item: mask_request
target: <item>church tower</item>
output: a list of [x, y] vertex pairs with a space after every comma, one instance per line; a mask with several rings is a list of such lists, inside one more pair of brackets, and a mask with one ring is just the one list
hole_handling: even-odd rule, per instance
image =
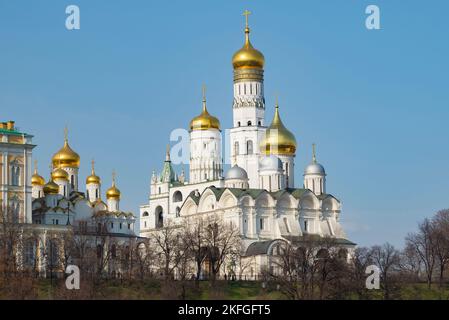
[[234, 73], [233, 126], [230, 131], [231, 155], [231, 166], [237, 165], [245, 170], [248, 174], [250, 188], [257, 188], [259, 183], [258, 179], [259, 161], [260, 151], [258, 147], [261, 139], [265, 131], [264, 122], [265, 110], [264, 87], [264, 81], [263, 77], [265, 60], [263, 54], [252, 46], [249, 36], [250, 30], [248, 23], [248, 19], [249, 11], [245, 11], [244, 14], [246, 18], [245, 37], [245, 42], [242, 48], [234, 54], [232, 61]]
[[87, 197], [90, 202], [93, 203], [101, 199], [101, 181], [100, 177], [96, 175], [94, 165], [95, 164], [94, 160], [92, 160], [92, 164], [91, 175], [86, 178], [86, 187]]
[[70, 148], [68, 141], [68, 130], [69, 129], [65, 128], [65, 134], [64, 145], [58, 152], [53, 155], [52, 160], [54, 168], [60, 168], [67, 172], [70, 186], [70, 190], [74, 191], [78, 191], [78, 174], [80, 163], [80, 156], [74, 151]]
[[189, 175], [190, 183], [197, 183], [221, 179], [223, 170], [221, 150], [221, 133], [219, 120], [215, 117], [209, 114], [206, 104], [205, 88], [203, 85], [203, 90], [202, 113], [190, 121], [190, 170]]
[[107, 201], [108, 211], [113, 212], [119, 212], [119, 205], [121, 196], [121, 192], [120, 191], [116, 186], [116, 177], [115, 170], [112, 175], [112, 186], [107, 190], [106, 195]]
[[262, 153], [268, 156], [271, 155], [276, 155], [282, 162], [285, 178], [285, 184], [287, 188], [294, 188], [294, 161], [297, 145], [296, 138], [284, 125], [280, 116], [278, 103], [276, 100], [275, 113], [271, 124], [267, 130], [264, 138], [261, 143], [260, 148]]
[[313, 143], [313, 151], [312, 162], [305, 168], [304, 173], [304, 188], [309, 189], [317, 195], [326, 194], [326, 175], [325, 170], [323, 166], [317, 162], [316, 155], [316, 147]]

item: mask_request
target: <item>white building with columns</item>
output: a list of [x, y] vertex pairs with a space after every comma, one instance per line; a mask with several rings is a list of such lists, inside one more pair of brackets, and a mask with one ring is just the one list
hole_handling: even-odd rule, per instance
[[12, 217], [17, 223], [31, 223], [32, 217], [32, 187], [30, 182], [32, 173], [32, 151], [35, 146], [32, 143], [33, 136], [19, 131], [14, 121], [0, 122], [0, 212], [7, 212], [11, 211]]
[[223, 169], [221, 127], [220, 121], [209, 113], [205, 95], [203, 90], [202, 113], [190, 121], [190, 158], [188, 179], [183, 170], [179, 176], [174, 171], [168, 149], [161, 174], [153, 172], [148, 203], [140, 207], [140, 236], [146, 237], [166, 226], [168, 221], [177, 224], [184, 224], [187, 218], [216, 214], [239, 227], [243, 245], [241, 249], [244, 256], [255, 257], [256, 265], [251, 272], [259, 273], [267, 264], [271, 253], [277, 242], [299, 240], [304, 236], [330, 237], [346, 249], [353, 249], [355, 244], [348, 240], [339, 222], [341, 211], [341, 202], [326, 191], [326, 174], [323, 166], [317, 162], [314, 146], [312, 161], [304, 170], [304, 180], [299, 183], [294, 181], [297, 144], [295, 136], [288, 130], [281, 119], [279, 104], [275, 104], [274, 116], [267, 127], [265, 120], [264, 75], [265, 57], [250, 43], [250, 29], [246, 19], [244, 46], [232, 56], [233, 76], [233, 99], [232, 106], [233, 120], [230, 130], [230, 169], [224, 174]]

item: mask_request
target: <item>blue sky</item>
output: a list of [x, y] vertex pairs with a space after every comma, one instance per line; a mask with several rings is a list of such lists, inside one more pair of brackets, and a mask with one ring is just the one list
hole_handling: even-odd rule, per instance
[[[280, 110], [285, 124], [296, 135], [299, 145], [296, 161], [296, 182], [302, 181], [302, 169], [311, 159], [311, 143], [317, 143], [318, 158], [328, 172], [328, 191], [343, 200], [342, 222], [350, 238], [361, 245], [390, 242], [400, 247], [407, 232], [415, 230], [418, 221], [449, 205], [449, 139], [447, 121], [449, 117], [449, 51], [447, 14], [449, 7], [448, 1], [351, 0], [327, 1], [64, 1], [0, 1], [0, 121], [14, 120], [22, 130], [35, 135], [36, 148], [34, 154], [40, 163], [40, 170], [47, 178], [50, 156], [62, 146], [64, 125], [68, 125], [71, 146], [82, 156], [81, 175], [83, 181], [89, 171], [91, 158], [95, 157], [105, 190], [111, 183], [111, 171], [115, 168], [118, 174], [118, 185], [123, 194], [122, 209], [137, 212], [139, 205], [147, 201], [151, 170], [161, 170], [166, 145], [172, 128], [187, 128], [190, 119], [199, 113], [201, 105], [201, 84], [207, 83], [209, 112], [220, 118], [223, 129], [231, 126], [232, 108], [232, 54], [242, 46], [244, 21], [241, 14], [246, 8], [254, 13], [250, 16], [251, 38], [254, 46], [263, 52], [266, 59], [265, 82], [268, 122], [272, 118], [275, 93], [279, 93]], [[73, 32], [65, 29], [65, 7], [71, 4], [79, 5], [81, 12], [81, 29]], [[365, 28], [365, 7], [370, 4], [379, 5], [381, 12], [381, 30], [370, 31]]]

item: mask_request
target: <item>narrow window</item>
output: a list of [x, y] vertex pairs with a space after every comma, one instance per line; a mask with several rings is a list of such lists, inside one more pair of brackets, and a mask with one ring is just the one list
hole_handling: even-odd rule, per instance
[[251, 155], [252, 153], [253, 155], [253, 144], [252, 140], [248, 140], [247, 143], [247, 154]]
[[237, 140], [234, 144], [234, 153], [235, 155], [239, 155], [239, 143]]

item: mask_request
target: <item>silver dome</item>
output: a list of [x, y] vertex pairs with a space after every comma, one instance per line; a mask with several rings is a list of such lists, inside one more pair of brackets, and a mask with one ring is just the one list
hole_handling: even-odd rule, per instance
[[244, 180], [248, 180], [248, 176], [246, 171], [242, 168], [237, 165], [235, 165], [227, 171], [225, 178], [227, 180], [235, 179]]
[[270, 155], [262, 158], [259, 163], [259, 171], [282, 171], [283, 169], [282, 161], [276, 156], [272, 155]]
[[325, 170], [323, 166], [321, 164], [317, 163], [311, 163], [305, 168], [304, 173], [305, 175], [310, 174], [325, 175]]

